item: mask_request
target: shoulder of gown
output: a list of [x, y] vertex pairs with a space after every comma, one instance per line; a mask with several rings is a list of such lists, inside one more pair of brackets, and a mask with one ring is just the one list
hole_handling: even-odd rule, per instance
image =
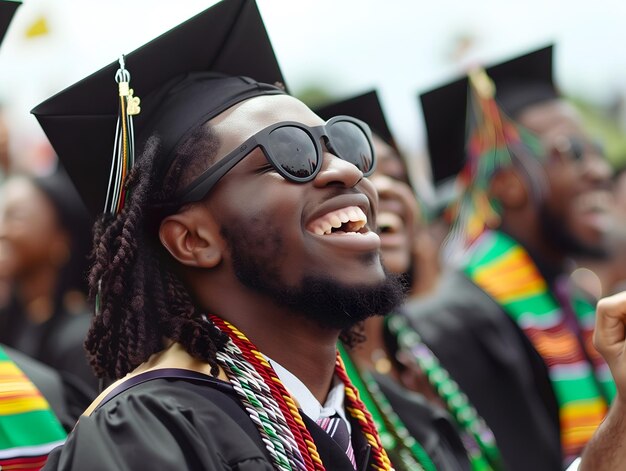
[[428, 298], [411, 302], [405, 305], [402, 312], [466, 394], [493, 431], [508, 469], [515, 471], [528, 469], [549, 471], [561, 469], [561, 453], [558, 408], [544, 362], [521, 330], [497, 303], [463, 274], [458, 272], [449, 272], [444, 277], [437, 291]]
[[434, 462], [437, 470], [444, 471], [469, 471], [471, 467], [466, 451], [460, 437], [459, 431], [448, 413], [440, 407], [430, 403], [421, 395], [405, 388], [389, 377], [377, 373], [373, 376], [394, 410], [410, 433], [422, 446]]
[[98, 387], [98, 381], [89, 363], [84, 345], [85, 340], [91, 324], [91, 314], [86, 311], [76, 314], [62, 312], [51, 322], [45, 335], [39, 355], [40, 360], [48, 364], [57, 370], [72, 383], [89, 395], [91, 399], [95, 398]]
[[64, 446], [56, 449], [50, 456], [45, 470], [133, 470], [147, 468], [152, 470], [195, 469], [227, 470], [232, 469], [244, 470], [273, 470], [259, 435], [249, 417], [236, 400], [229, 385], [218, 387], [175, 379], [160, 378], [146, 382], [129, 389], [109, 401], [89, 416], [81, 416], [77, 425]]

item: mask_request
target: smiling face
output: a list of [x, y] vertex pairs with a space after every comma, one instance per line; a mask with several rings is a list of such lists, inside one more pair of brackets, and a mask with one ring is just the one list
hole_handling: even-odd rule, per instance
[[[271, 235], [274, 241], [279, 236], [281, 249], [273, 265], [281, 265], [281, 279], [289, 285], [297, 285], [305, 275], [332, 275], [343, 281], [359, 283], [378, 282], [383, 275], [378, 256], [380, 241], [375, 232], [376, 193], [372, 185], [356, 167], [325, 151], [322, 169], [313, 182], [306, 184], [288, 182], [270, 167], [262, 151], [256, 148], [218, 183], [205, 201], [206, 207], [214, 214], [218, 214], [222, 226], [231, 233], [243, 231], [255, 236], [254, 240], [262, 240]], [[288, 96], [273, 96], [251, 99], [227, 111], [213, 121], [214, 130], [221, 140], [218, 157], [226, 154], [254, 133], [265, 127], [280, 121], [296, 121], [311, 126], [320, 125], [324, 122], [298, 100]], [[327, 231], [329, 224], [335, 229], [329, 234], [319, 233]]]
[[419, 210], [416, 200], [410, 187], [406, 168], [400, 157], [395, 150], [376, 136], [374, 136], [374, 144], [378, 161], [377, 168], [371, 179], [379, 195], [379, 213], [377, 219], [379, 233], [381, 241], [382, 257], [385, 268], [392, 273], [401, 274], [410, 272], [412, 261], [412, 249], [417, 230]]
[[[256, 148], [221, 179], [202, 202], [197, 204], [219, 228], [219, 245], [224, 247], [217, 269], [231, 270], [244, 287], [268, 294], [276, 301], [297, 309], [306, 310], [298, 300], [307, 299], [306, 305], [315, 304], [315, 299], [305, 298], [312, 293], [332, 292], [337, 296], [364, 290], [374, 292], [388, 282], [380, 261], [380, 239], [376, 232], [377, 195], [372, 183], [353, 165], [334, 156], [324, 147], [323, 166], [313, 181], [306, 183], [288, 182], [269, 165], [261, 149]], [[261, 129], [280, 121], [295, 121], [312, 127], [323, 124], [322, 120], [301, 102], [289, 96], [265, 96], [248, 100], [230, 109], [211, 121], [213, 131], [220, 141], [216, 162]], [[327, 310], [337, 303], [342, 310], [340, 299], [331, 302], [322, 301], [317, 310]], [[360, 305], [354, 308], [360, 310], [385, 308]], [[337, 321], [335, 326], [344, 327], [345, 321]], [[355, 300], [343, 300], [345, 305]]]
[[4, 184], [0, 198], [0, 271], [2, 276], [14, 279], [19, 279], [26, 276], [43, 267], [53, 266], [56, 259], [55, 254], [55, 249], [66, 242], [66, 237], [59, 225], [54, 207], [42, 191], [26, 178], [14, 177]]
[[530, 106], [517, 117], [518, 122], [537, 134], [548, 151], [547, 160], [544, 165], [549, 185], [549, 193], [542, 203], [540, 209], [544, 230], [544, 236], [556, 246], [570, 254], [599, 255], [603, 252], [601, 246], [607, 230], [611, 228], [609, 181], [611, 170], [603, 155], [590, 142], [583, 129], [575, 110], [561, 99]]

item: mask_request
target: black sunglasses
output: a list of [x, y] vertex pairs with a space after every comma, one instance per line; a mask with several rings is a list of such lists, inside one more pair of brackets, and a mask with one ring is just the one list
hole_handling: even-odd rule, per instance
[[552, 155], [556, 153], [559, 158], [567, 158], [578, 162], [582, 161], [586, 155], [593, 154], [604, 157], [606, 154], [602, 142], [598, 141], [592, 141], [576, 136], [560, 136], [555, 141], [551, 143], [550, 148], [555, 151]]
[[347, 116], [337, 116], [327, 121], [325, 125], [312, 127], [296, 122], [280, 122], [264, 128], [251, 137], [217, 163], [206, 170], [179, 195], [177, 203], [184, 204], [199, 201], [204, 198], [219, 180], [257, 147], [261, 148], [268, 161], [280, 175], [289, 181], [300, 183], [312, 181], [319, 172], [322, 166], [323, 152], [321, 144], [322, 137], [328, 150], [336, 156], [356, 166], [367, 177], [373, 172], [375, 165], [375, 157], [370, 128], [363, 121]]

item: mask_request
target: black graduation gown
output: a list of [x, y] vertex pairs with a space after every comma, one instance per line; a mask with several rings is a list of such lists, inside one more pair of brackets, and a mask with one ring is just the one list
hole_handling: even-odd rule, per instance
[[53, 369], [13, 349], [3, 346], [6, 353], [37, 388], [45, 398], [59, 421], [68, 432], [72, 429], [81, 413], [88, 407], [92, 400], [90, 392], [83, 389], [73, 383], [69, 383]]
[[430, 403], [421, 395], [408, 390], [389, 377], [374, 373], [374, 378], [395, 412], [400, 418], [413, 438], [419, 442], [433, 461], [438, 471], [471, 471], [471, 465], [457, 429], [448, 413], [439, 407]]
[[436, 292], [429, 298], [411, 302], [405, 306], [403, 312], [469, 398], [494, 432], [508, 470], [516, 471], [554, 471], [562, 469], [558, 407], [549, 379], [545, 364], [523, 333], [497, 303], [461, 273], [450, 272], [444, 276]]
[[80, 389], [90, 388], [91, 400], [97, 395], [98, 382], [87, 360], [87, 354], [83, 346], [91, 321], [91, 315], [86, 312], [74, 314], [61, 309], [54, 316], [44, 323], [39, 325], [33, 325], [28, 323], [17, 302], [14, 301], [0, 311], [0, 342], [5, 344], [57, 370], [68, 383], [73, 383]]
[[[188, 372], [192, 376], [196, 376], [197, 380], [174, 378], [153, 379], [128, 389], [109, 401], [89, 416], [83, 416], [63, 447], [55, 449], [49, 458], [44, 470], [106, 470], [127, 471], [140, 469], [161, 470], [235, 470], [246, 471], [273, 470], [269, 456], [257, 430], [238, 400], [231, 384], [200, 374]], [[302, 416], [327, 470], [353, 471], [352, 465], [342, 449], [314, 421]], [[370, 448], [357, 426], [353, 424], [353, 446], [359, 470], [370, 469]]]

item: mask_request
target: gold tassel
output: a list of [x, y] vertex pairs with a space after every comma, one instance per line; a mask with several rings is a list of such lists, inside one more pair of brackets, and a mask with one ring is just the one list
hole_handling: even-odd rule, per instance
[[116, 73], [115, 79], [118, 84], [119, 98], [119, 106], [110, 176], [104, 212], [111, 214], [117, 214], [123, 209], [126, 195], [125, 181], [134, 163], [134, 133], [132, 117], [140, 113], [140, 99], [134, 95], [134, 91], [130, 86], [130, 74], [125, 67], [124, 55], [119, 58], [120, 67]]

